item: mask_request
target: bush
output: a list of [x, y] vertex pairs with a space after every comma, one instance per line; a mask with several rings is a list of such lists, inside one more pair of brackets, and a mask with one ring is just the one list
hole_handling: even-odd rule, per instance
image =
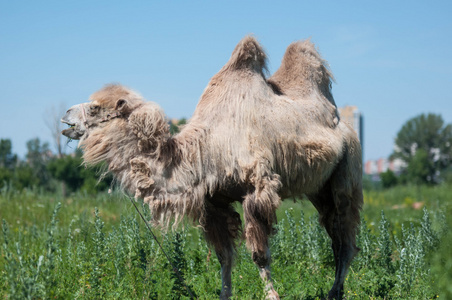
[[65, 187], [70, 192], [81, 191], [90, 194], [94, 194], [100, 191], [104, 191], [110, 187], [113, 179], [111, 175], [101, 176], [103, 180], [99, 180], [99, 173], [106, 168], [101, 165], [93, 167], [87, 167], [83, 166], [82, 152], [78, 151], [73, 155], [67, 155], [52, 160], [48, 163], [47, 168], [52, 177], [64, 183]]
[[[95, 198], [79, 195], [58, 204], [55, 199], [32, 194], [0, 194], [1, 214], [9, 221], [3, 221], [0, 258], [0, 293], [7, 299], [69, 298], [104, 299], [172, 299], [189, 299], [183, 283], [179, 280], [161, 249], [127, 202], [122, 209], [127, 212], [118, 219], [111, 209], [119, 204], [104, 196]], [[399, 230], [394, 224], [402, 217], [391, 218], [389, 212], [379, 210], [379, 217], [370, 220], [364, 212], [357, 243], [361, 251], [353, 262], [345, 284], [346, 299], [432, 299], [439, 295], [446, 298], [450, 295], [449, 284], [452, 275], [446, 267], [452, 262], [450, 251], [450, 235], [442, 237], [448, 232], [445, 219], [449, 214], [438, 212], [432, 213], [424, 209], [419, 217], [403, 223]], [[280, 296], [289, 299], [316, 299], [324, 297], [334, 282], [334, 263], [329, 238], [319, 224], [314, 210], [299, 204], [291, 204], [294, 208], [279, 212], [282, 217], [277, 225], [278, 232], [271, 240], [273, 279]], [[216, 257], [208, 248], [200, 232], [191, 228], [165, 234], [157, 232], [157, 236], [173, 264], [178, 268], [184, 281], [200, 299], [218, 298], [221, 284], [220, 266]], [[240, 244], [237, 249], [236, 266], [233, 273], [233, 294], [244, 299], [264, 299], [264, 286], [244, 244]], [[91, 202], [100, 208], [86, 212], [86, 205]], [[431, 197], [441, 197], [441, 191], [433, 192], [429, 189]], [[85, 208], [77, 212], [71, 209], [77, 204]], [[411, 211], [405, 210], [406, 218], [412, 216]], [[144, 209], [146, 218], [150, 219], [149, 211]], [[38, 212], [52, 212], [41, 217]], [[387, 199], [377, 200], [384, 204]], [[449, 207], [447, 202], [442, 206]]]
[[388, 169], [386, 172], [384, 172], [380, 173], [380, 177], [383, 188], [389, 188], [394, 186], [398, 184], [398, 179], [394, 172]]

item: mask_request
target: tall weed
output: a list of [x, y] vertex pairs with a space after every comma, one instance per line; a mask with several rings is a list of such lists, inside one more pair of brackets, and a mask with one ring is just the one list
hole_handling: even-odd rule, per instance
[[[2, 242], [0, 260], [0, 294], [2, 298], [17, 299], [81, 298], [86, 299], [189, 299], [184, 283], [194, 291], [199, 299], [218, 298], [221, 284], [220, 266], [215, 253], [208, 248], [202, 235], [195, 229], [185, 229], [165, 234], [157, 233], [157, 237], [182, 276], [180, 280], [150, 233], [129, 206], [121, 217], [115, 216], [109, 209], [112, 200], [100, 197], [96, 199], [99, 209], [85, 210], [70, 211], [72, 203], [65, 200], [59, 205], [48, 196], [44, 196], [45, 201], [32, 191], [30, 195], [10, 195], [6, 197], [19, 197], [22, 208], [8, 208], [8, 203], [0, 195], [0, 201], [6, 210], [18, 212], [26, 219], [18, 219], [7, 214], [1, 214], [9, 219], [2, 222]], [[452, 262], [445, 253], [450, 253], [449, 208], [446, 203], [444, 211], [413, 211], [411, 217], [398, 218], [390, 208], [378, 209], [378, 218], [372, 218], [364, 211], [357, 242], [361, 250], [352, 264], [345, 285], [347, 299], [431, 299], [439, 295], [447, 298], [448, 278], [446, 267]], [[324, 297], [334, 281], [334, 261], [331, 248], [331, 240], [319, 224], [317, 215], [307, 206], [295, 205], [293, 209], [282, 210], [275, 235], [271, 239], [273, 279], [280, 296], [289, 299], [314, 299]], [[239, 241], [233, 277], [233, 292], [236, 297], [246, 299], [264, 299], [263, 286], [249, 252]], [[376, 198], [382, 203], [390, 200], [381, 195]], [[142, 210], [147, 220], [151, 219], [148, 209]], [[42, 207], [32, 204], [50, 200]], [[41, 216], [48, 209], [47, 221]], [[31, 221], [27, 219], [30, 215], [38, 216]], [[443, 199], [444, 194], [440, 193], [436, 198]], [[84, 195], [76, 200], [85, 201]]]

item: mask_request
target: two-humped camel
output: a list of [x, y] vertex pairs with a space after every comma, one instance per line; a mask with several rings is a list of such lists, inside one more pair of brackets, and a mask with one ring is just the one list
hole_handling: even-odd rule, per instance
[[331, 75], [325, 62], [310, 41], [295, 42], [289, 46], [283, 58], [281, 66], [272, 77], [265, 79], [266, 56], [261, 46], [253, 37], [245, 37], [236, 47], [227, 63], [210, 81], [202, 96], [190, 121], [177, 135], [170, 135], [166, 117], [155, 103], [144, 101], [140, 95], [120, 85], [109, 85], [92, 95], [90, 102], [72, 106], [62, 121], [72, 126], [62, 133], [73, 139], [79, 139], [84, 152], [84, 162], [91, 165], [104, 160], [123, 188], [148, 202], [155, 223], [165, 226], [174, 218], [177, 223], [184, 216], [189, 216], [202, 227], [207, 241], [215, 250], [221, 265], [222, 288], [220, 298], [225, 300], [231, 296], [231, 271], [236, 240], [241, 236], [241, 218], [231, 204], [237, 201], [243, 205], [244, 237], [262, 278], [269, 299], [279, 299], [270, 277], [269, 236], [276, 221], [275, 212], [283, 198], [306, 195], [319, 212], [319, 219], [331, 238], [336, 266], [336, 277], [328, 298], [342, 298], [345, 275], [351, 261], [358, 251], [355, 241], [362, 202], [362, 186], [361, 148], [356, 133], [340, 119], [331, 92]]

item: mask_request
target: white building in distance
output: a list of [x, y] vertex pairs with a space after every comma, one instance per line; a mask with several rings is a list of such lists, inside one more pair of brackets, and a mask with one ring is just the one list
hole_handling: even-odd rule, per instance
[[343, 122], [350, 124], [357, 134], [360, 141], [362, 152], [362, 156], [363, 154], [364, 129], [363, 118], [362, 114], [357, 107], [358, 106], [345, 106], [343, 107], [339, 107], [338, 109], [341, 120]]

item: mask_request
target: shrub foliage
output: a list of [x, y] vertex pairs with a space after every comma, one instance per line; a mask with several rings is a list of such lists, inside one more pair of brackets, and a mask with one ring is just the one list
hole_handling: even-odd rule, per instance
[[[19, 225], [3, 220], [2, 227], [0, 266], [0, 294], [9, 299], [58, 299], [62, 298], [107, 299], [189, 299], [187, 290], [172, 268], [164, 254], [133, 210], [127, 208], [118, 221], [107, 225], [108, 209], [95, 209], [93, 213], [73, 214], [71, 221], [66, 218], [69, 205], [56, 203], [46, 223], [31, 223]], [[400, 228], [381, 211], [379, 217], [373, 221], [363, 218], [358, 238], [358, 245], [361, 251], [353, 262], [346, 281], [345, 292], [346, 299], [433, 299], [442, 294], [440, 288], [434, 284], [438, 277], [431, 262], [437, 248], [441, 246], [447, 228], [444, 215], [424, 209], [418, 222], [404, 222]], [[330, 247], [330, 241], [312, 209], [300, 209], [300, 205], [295, 205], [295, 209], [289, 208], [281, 212], [280, 220], [276, 227], [276, 233], [271, 240], [273, 277], [280, 296], [289, 299], [320, 299], [326, 295], [334, 280], [334, 261]], [[184, 282], [200, 300], [218, 298], [221, 284], [220, 266], [214, 254], [207, 246], [199, 230], [186, 226], [186, 228], [163, 234], [156, 232], [172, 262], [179, 270]], [[238, 246], [236, 264], [233, 274], [233, 291], [235, 299], [264, 299], [263, 286], [257, 271], [243, 243]], [[0, 200], [10, 200], [18, 196], [1, 194]], [[148, 211], [142, 207], [147, 219], [151, 218]], [[31, 194], [24, 203], [36, 196]], [[103, 202], [95, 201], [102, 206]]]

